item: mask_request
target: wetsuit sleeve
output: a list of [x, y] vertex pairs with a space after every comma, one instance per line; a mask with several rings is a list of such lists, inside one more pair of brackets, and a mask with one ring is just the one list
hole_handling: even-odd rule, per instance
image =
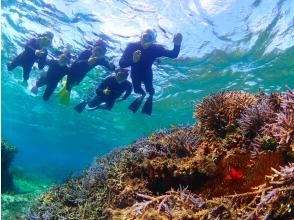
[[78, 56], [77, 60], [88, 60], [89, 59], [91, 55], [91, 51], [90, 50], [86, 50], [84, 51]]
[[107, 88], [110, 84], [111, 80], [111, 77], [106, 77], [108, 78], [104, 79], [97, 89], [96, 92], [96, 94], [100, 94], [104, 92], [102, 91]]
[[66, 66], [62, 69], [65, 71], [62, 72], [58, 81], [61, 83], [62, 83], [64, 77], [67, 75], [67, 78], [70, 72], [70, 68]]
[[131, 44], [129, 44], [125, 50], [119, 62], [120, 67], [123, 68], [127, 67], [132, 65], [133, 61], [133, 50]]
[[39, 59], [38, 63], [38, 67], [39, 69], [43, 69], [46, 64], [46, 60], [48, 52], [47, 51], [46, 49], [45, 52]]
[[164, 46], [158, 45], [157, 44], [155, 51], [155, 56], [158, 57], [163, 57], [176, 58], [178, 55], [180, 51], [180, 46], [176, 46], [175, 44], [173, 50], [168, 50], [163, 47]]
[[109, 62], [105, 59], [103, 59], [101, 63], [101, 65], [112, 71], [116, 70], [115, 69], [115, 65], [111, 65], [110, 62]]
[[132, 85], [129, 81], [126, 85], [126, 91], [123, 97], [121, 98], [124, 100], [126, 100], [130, 95], [132, 91]]
[[35, 52], [38, 48], [37, 41], [36, 39], [30, 39], [25, 45], [25, 50], [26, 52], [30, 52], [35, 53]]

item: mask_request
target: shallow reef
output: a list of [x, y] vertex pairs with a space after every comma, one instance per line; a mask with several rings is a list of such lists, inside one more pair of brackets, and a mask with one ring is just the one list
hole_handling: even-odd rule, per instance
[[262, 93], [254, 95], [238, 91], [226, 91], [214, 94], [203, 99], [195, 108], [194, 116], [197, 122], [192, 126], [180, 126], [155, 132], [149, 137], [140, 139], [130, 145], [114, 151], [105, 157], [97, 159], [81, 176], [71, 179], [62, 185], [55, 186], [45, 193], [39, 199], [31, 208], [29, 219], [291, 219], [294, 215], [294, 90], [289, 90], [285, 92], [266, 95]]
[[6, 220], [27, 219], [27, 214], [33, 201], [40, 196], [41, 193], [48, 189], [48, 185], [52, 185], [52, 181], [50, 181], [43, 179], [38, 176], [27, 176], [25, 172], [24, 173], [22, 169], [18, 171], [15, 170], [15, 166], [12, 171], [14, 175], [14, 187], [13, 191], [6, 192], [1, 194], [1, 219]]

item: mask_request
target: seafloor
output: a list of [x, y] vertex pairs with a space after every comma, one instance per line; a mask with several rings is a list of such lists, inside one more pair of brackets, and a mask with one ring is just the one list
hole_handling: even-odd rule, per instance
[[294, 153], [294, 91], [290, 90], [285, 92], [266, 95], [262, 93], [255, 95], [237, 91], [230, 91], [217, 93], [203, 99], [195, 108], [195, 116], [197, 123], [192, 126], [181, 126], [155, 132], [150, 137], [141, 139], [126, 147], [115, 151], [103, 158], [98, 159], [79, 177], [71, 179], [63, 185], [53, 187], [40, 197], [38, 201], [33, 205], [29, 215], [31, 219], [180, 219], [291, 219], [294, 215], [294, 165], [293, 161]]

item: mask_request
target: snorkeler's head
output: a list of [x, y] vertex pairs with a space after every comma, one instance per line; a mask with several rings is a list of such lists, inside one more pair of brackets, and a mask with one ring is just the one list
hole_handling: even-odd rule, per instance
[[98, 40], [98, 42], [97, 40], [93, 46], [92, 50], [92, 54], [96, 57], [102, 57], [106, 54], [107, 46], [106, 48], [106, 43], [104, 41], [100, 40]]
[[48, 31], [44, 32], [44, 33], [40, 35], [41, 42], [41, 46], [44, 47], [49, 47], [52, 43], [53, 37], [54, 39], [54, 34], [52, 32]]
[[156, 42], [156, 39], [157, 35], [155, 31], [150, 29], [148, 29], [144, 31], [141, 36], [141, 43], [145, 49], [146, 48], [149, 47], [152, 43]]
[[123, 82], [127, 79], [129, 74], [129, 70], [122, 68], [118, 68], [120, 69], [115, 70], [116, 78], [118, 82], [118, 83], [122, 83]]
[[67, 65], [69, 64], [71, 59], [71, 55], [69, 51], [70, 50], [65, 49], [61, 55], [59, 57], [59, 62], [63, 65]]

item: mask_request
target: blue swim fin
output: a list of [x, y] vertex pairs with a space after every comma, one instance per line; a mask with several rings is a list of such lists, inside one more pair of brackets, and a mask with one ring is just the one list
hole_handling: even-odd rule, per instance
[[153, 96], [149, 96], [145, 103], [144, 104], [143, 108], [142, 109], [141, 113], [146, 114], [150, 116], [152, 114], [153, 100]]
[[142, 96], [137, 98], [129, 105], [128, 109], [129, 109], [134, 113], [136, 113], [138, 110], [144, 98], [144, 96]]
[[80, 103], [73, 108], [79, 113], [81, 113], [85, 108], [87, 104], [88, 103], [84, 101]]

